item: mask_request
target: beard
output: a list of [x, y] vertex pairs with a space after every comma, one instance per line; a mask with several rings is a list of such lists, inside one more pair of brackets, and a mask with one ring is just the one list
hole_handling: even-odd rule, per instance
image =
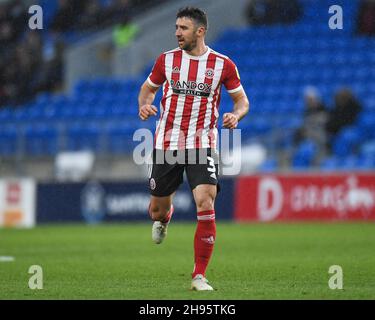
[[187, 51], [191, 51], [197, 46], [197, 42], [196, 39], [191, 40], [193, 41], [187, 43], [185, 42], [181, 48], [183, 50]]

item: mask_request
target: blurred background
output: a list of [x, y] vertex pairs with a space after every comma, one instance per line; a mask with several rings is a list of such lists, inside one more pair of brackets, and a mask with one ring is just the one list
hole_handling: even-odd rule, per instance
[[[137, 96], [141, 85], [148, 75], [157, 55], [177, 46], [174, 35], [175, 15], [178, 9], [186, 5], [197, 5], [207, 12], [210, 24], [207, 43], [213, 49], [227, 55], [236, 63], [251, 105], [249, 115], [239, 124], [242, 131], [242, 169], [240, 177], [225, 178], [223, 184], [233, 201], [223, 205], [226, 219], [236, 215], [237, 201], [244, 201], [245, 211], [250, 211], [246, 199], [236, 200], [237, 195], [252, 189], [253, 184], [241, 186], [241, 178], [287, 175], [301, 176], [308, 189], [310, 173], [319, 180], [313, 190], [307, 189], [302, 201], [315, 204], [310, 208], [316, 218], [319, 212], [314, 205], [323, 201], [321, 209], [331, 208], [328, 217], [341, 218], [346, 215], [331, 213], [339, 200], [344, 198], [346, 214], [352, 210], [358, 218], [373, 217], [375, 208], [375, 35], [375, 0], [248, 0], [155, 1], [139, 0], [42, 0], [38, 1], [2, 0], [0, 6], [0, 177], [11, 182], [4, 185], [5, 207], [13, 206], [10, 195], [19, 195], [23, 187], [13, 181], [34, 180], [36, 214], [40, 221], [50, 221], [53, 210], [59, 200], [64, 208], [57, 219], [95, 221], [112, 210], [112, 218], [127, 211], [130, 217], [139, 209], [139, 217], [147, 218], [147, 179], [145, 168], [134, 164], [132, 154], [134, 148], [133, 133], [142, 126], [155, 130], [155, 121], [141, 122], [138, 118]], [[43, 10], [43, 30], [30, 30], [28, 21], [33, 15], [28, 12], [30, 5], [39, 4]], [[342, 28], [330, 29], [329, 20], [338, 12], [328, 13], [331, 5], [339, 5], [343, 11]], [[222, 113], [232, 110], [231, 98], [224, 91], [220, 107]], [[192, 209], [190, 202], [181, 195], [180, 205], [188, 211]], [[65, 193], [73, 191], [77, 194], [68, 208]], [[122, 197], [104, 198], [108, 187], [112, 193], [124, 192]], [[269, 213], [263, 220], [278, 216], [271, 210], [273, 206], [264, 201]], [[323, 193], [328, 188], [344, 190], [342, 195]], [[139, 196], [130, 196], [126, 189], [133, 191], [138, 182]], [[87, 190], [90, 205], [82, 209], [86, 193], [81, 190]], [[12, 215], [7, 224], [15, 224], [20, 215]], [[272, 184], [265, 192], [276, 192]], [[259, 219], [255, 214], [244, 219]], [[263, 186], [257, 179], [255, 189]], [[90, 212], [75, 215], [74, 211]], [[159, 91], [156, 105], [162, 95]], [[340, 28], [340, 20], [334, 19]], [[258, 199], [253, 206], [259, 207]]]

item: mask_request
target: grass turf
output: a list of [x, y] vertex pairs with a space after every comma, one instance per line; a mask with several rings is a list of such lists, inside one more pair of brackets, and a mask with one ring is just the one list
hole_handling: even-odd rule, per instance
[[[127, 224], [92, 226], [76, 225], [39, 226], [30, 230], [0, 229], [0, 256], [14, 256], [15, 262], [0, 262], [0, 299], [213, 299], [375, 299], [375, 225], [371, 223], [287, 224], [232, 224], [218, 223], [215, 251], [206, 275], [216, 290], [212, 292], [193, 292], [189, 290], [191, 273], [193, 266], [193, 241], [195, 224], [171, 223], [167, 240], [161, 245], [154, 245], [151, 240], [151, 224]], [[31, 265], [40, 265], [43, 269], [43, 290], [29, 290], [28, 285], [29, 277], [28, 270]], [[328, 270], [331, 265], [340, 265], [343, 270], [343, 290], [331, 290], [328, 286], [329, 275]]]

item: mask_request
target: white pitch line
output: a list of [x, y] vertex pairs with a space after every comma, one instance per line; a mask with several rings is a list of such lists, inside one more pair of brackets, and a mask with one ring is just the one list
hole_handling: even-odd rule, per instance
[[14, 257], [10, 256], [0, 256], [0, 262], [12, 262], [16, 259]]

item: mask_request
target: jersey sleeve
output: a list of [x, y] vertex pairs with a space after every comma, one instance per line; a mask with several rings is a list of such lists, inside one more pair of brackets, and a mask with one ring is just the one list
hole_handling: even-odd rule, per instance
[[148, 83], [152, 86], [157, 88], [161, 86], [166, 80], [165, 71], [165, 54], [161, 54], [157, 59], [149, 76], [147, 79]]
[[234, 62], [229, 59], [228, 58], [225, 62], [223, 79], [222, 82], [229, 93], [234, 93], [239, 91], [243, 88], [242, 87], [238, 70]]

